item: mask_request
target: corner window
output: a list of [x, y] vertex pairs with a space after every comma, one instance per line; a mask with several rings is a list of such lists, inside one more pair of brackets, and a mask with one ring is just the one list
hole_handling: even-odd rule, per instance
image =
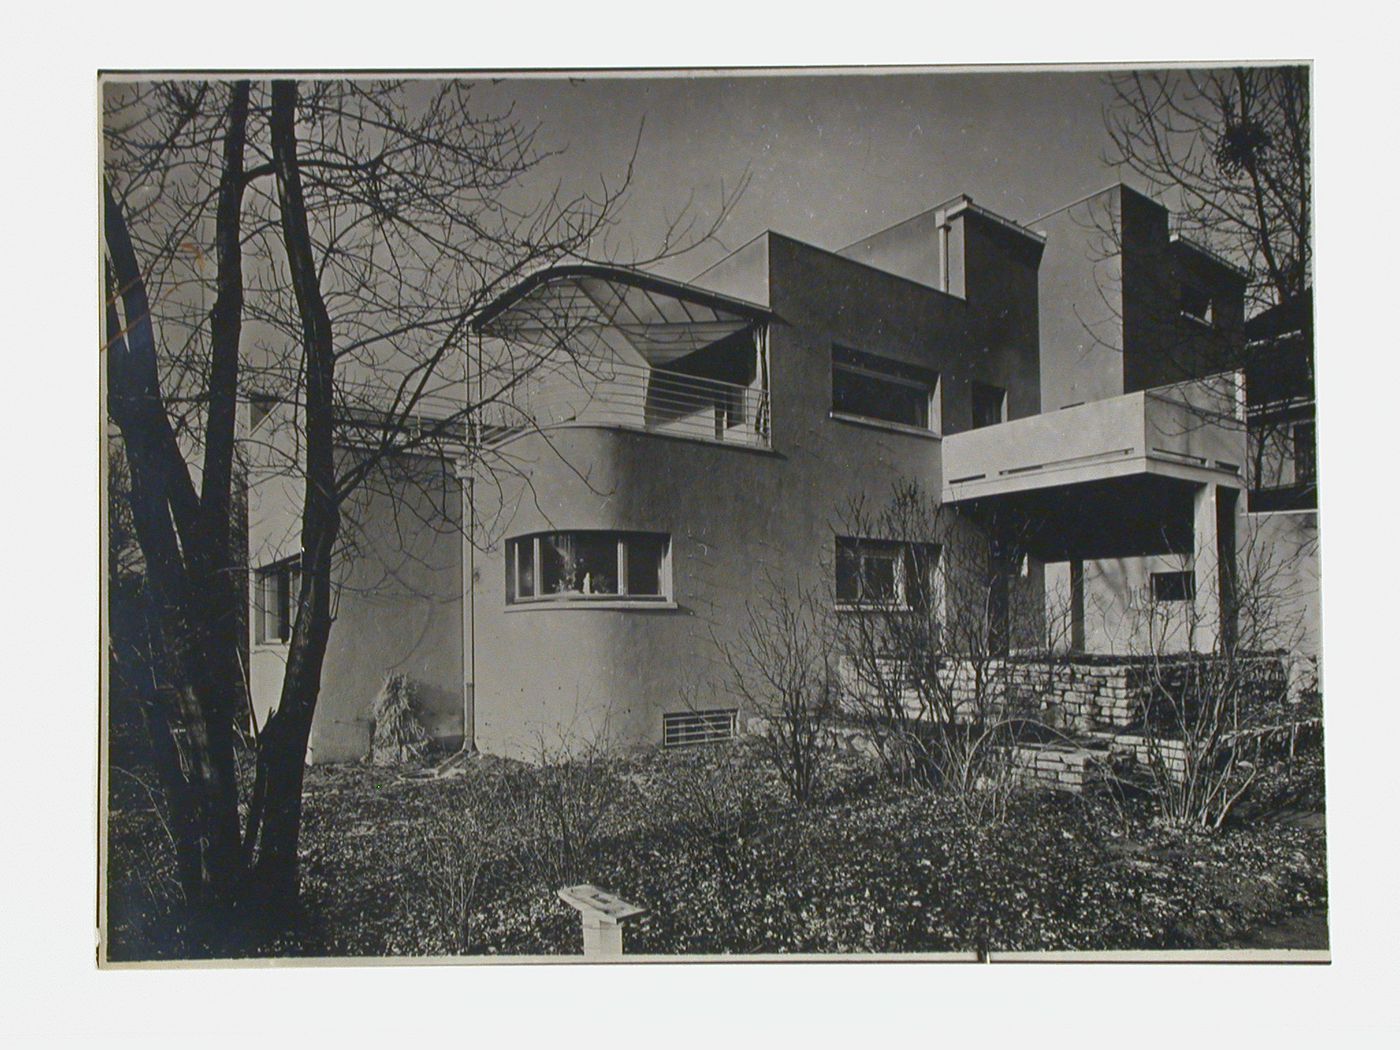
[[1195, 577], [1193, 572], [1163, 572], [1161, 573], [1152, 573], [1150, 578], [1152, 599], [1155, 602], [1183, 602], [1195, 600]]
[[972, 413], [972, 428], [976, 429], [999, 424], [1006, 421], [1006, 390], [1001, 387], [973, 381], [971, 385]]
[[832, 364], [832, 412], [937, 432], [937, 373], [846, 348], [834, 347]]
[[1214, 325], [1214, 304], [1211, 295], [1199, 287], [1188, 285], [1182, 288], [1180, 298], [1180, 311], [1184, 316], [1208, 325]]
[[934, 593], [934, 573], [939, 549], [937, 545], [836, 537], [836, 600], [839, 607], [897, 608], [902, 609], [926, 608], [931, 604]]
[[255, 570], [254, 584], [255, 624], [257, 641], [261, 644], [284, 644], [289, 641], [295, 618], [297, 598], [300, 588], [300, 566], [298, 557], [292, 557]]
[[535, 601], [594, 600], [665, 601], [669, 596], [669, 538], [663, 534], [601, 531], [570, 531], [537, 534], [513, 539], [507, 542], [506, 587], [508, 605]]

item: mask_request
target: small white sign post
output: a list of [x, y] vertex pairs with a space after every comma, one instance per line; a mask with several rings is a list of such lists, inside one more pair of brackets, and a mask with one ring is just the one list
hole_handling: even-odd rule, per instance
[[615, 895], [588, 883], [559, 889], [559, 898], [580, 912], [582, 923], [584, 957], [604, 959], [621, 957], [623, 953], [623, 925], [647, 913], [646, 909], [630, 903]]

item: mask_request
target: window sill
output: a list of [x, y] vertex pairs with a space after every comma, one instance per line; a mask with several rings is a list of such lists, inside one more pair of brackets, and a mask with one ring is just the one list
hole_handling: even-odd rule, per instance
[[1195, 326], [1204, 330], [1214, 332], [1218, 326], [1215, 321], [1192, 314], [1183, 310], [1179, 315], [1183, 320]]
[[837, 602], [834, 607], [836, 612], [841, 613], [907, 613], [915, 611], [914, 607], [906, 604], [885, 604]]
[[941, 440], [941, 435], [935, 431], [906, 424], [882, 420], [831, 410], [828, 417], [834, 421], [867, 428], [904, 434], [925, 439]]
[[584, 610], [618, 610], [638, 612], [657, 611], [674, 611], [679, 609], [678, 603], [670, 600], [654, 600], [650, 601], [628, 600], [624, 598], [608, 599], [542, 600], [510, 603], [505, 606], [505, 613], [517, 613], [539, 611]]

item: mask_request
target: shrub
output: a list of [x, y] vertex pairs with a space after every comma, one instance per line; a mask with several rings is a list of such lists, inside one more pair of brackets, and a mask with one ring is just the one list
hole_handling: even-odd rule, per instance
[[[427, 947], [464, 953], [473, 947], [473, 922], [478, 905], [480, 888], [486, 868], [507, 856], [514, 838], [510, 807], [505, 804], [505, 778], [477, 773], [465, 782], [463, 803], [458, 807], [430, 807], [414, 828], [414, 837], [406, 867], [421, 881], [423, 917]], [[419, 952], [426, 946], [415, 945]]]
[[1012, 756], [1018, 743], [1037, 728], [1037, 703], [1016, 683], [1016, 665], [1007, 655], [1013, 646], [1023, 653], [1047, 651], [1061, 626], [1041, 594], [1018, 578], [1020, 528], [1013, 523], [984, 522], [980, 528], [910, 482], [898, 483], [888, 504], [871, 508], [859, 500], [849, 507], [840, 528], [851, 536], [878, 536], [901, 546], [902, 600], [859, 603], [838, 620], [843, 714], [870, 742], [887, 778], [895, 785], [936, 791], [957, 799], [967, 819], [1002, 820], [1019, 781]]
[[778, 808], [783, 800], [783, 788], [760, 766], [761, 758], [750, 743], [733, 742], [661, 754], [655, 772], [646, 785], [646, 793], [656, 804], [663, 820], [683, 833], [696, 834], [716, 845], [732, 845], [750, 824], [766, 812]]
[[835, 714], [837, 686], [833, 654], [833, 632], [823, 596], [796, 586], [792, 591], [769, 579], [759, 599], [745, 604], [745, 620], [737, 636], [727, 643], [715, 638], [726, 672], [724, 685], [751, 717], [748, 728], [757, 746], [780, 776], [794, 802], [807, 803], [814, 798], [832, 747], [831, 722]]
[[413, 680], [403, 673], [391, 673], [386, 678], [384, 685], [373, 706], [374, 723], [371, 746], [371, 761], [377, 765], [390, 765], [420, 761], [426, 753], [429, 743], [429, 737], [417, 715], [417, 690]]
[[616, 807], [625, 788], [616, 763], [609, 760], [599, 744], [552, 747], [540, 746], [534, 765], [521, 767], [503, 775], [502, 800], [520, 834], [519, 857], [533, 875], [555, 888], [587, 880], [591, 852], [604, 828], [604, 821]]

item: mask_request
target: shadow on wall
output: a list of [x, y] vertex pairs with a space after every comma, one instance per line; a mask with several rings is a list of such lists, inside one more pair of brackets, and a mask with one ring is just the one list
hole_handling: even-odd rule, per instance
[[[1140, 652], [1152, 648], [1145, 616], [1141, 615], [1152, 601], [1151, 589], [1153, 573], [1174, 573], [1191, 571], [1191, 558], [1183, 555], [1170, 555], [1088, 561], [1084, 562], [1085, 622], [1085, 649], [1089, 652], [1118, 653]], [[1166, 634], [1158, 644], [1163, 652], [1186, 651], [1190, 646], [1189, 617], [1181, 616], [1167, 621]]]

